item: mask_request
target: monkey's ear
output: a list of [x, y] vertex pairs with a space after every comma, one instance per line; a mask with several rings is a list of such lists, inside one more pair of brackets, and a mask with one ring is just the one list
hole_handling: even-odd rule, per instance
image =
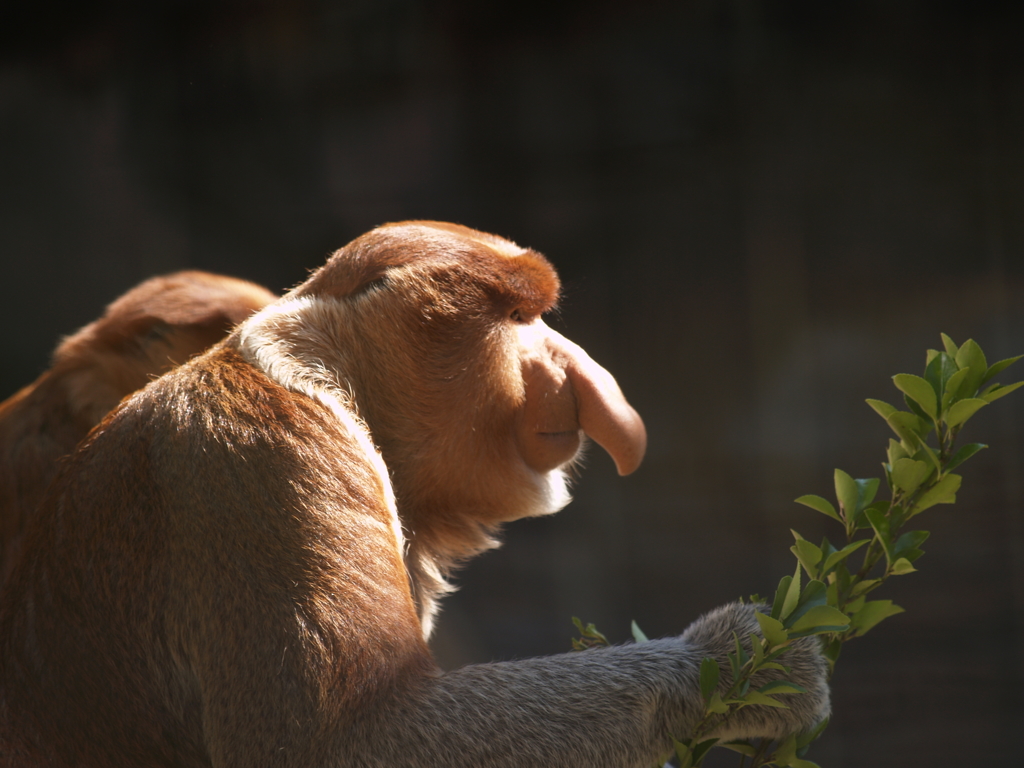
[[570, 461], [579, 449], [580, 429], [606, 450], [614, 460], [620, 475], [631, 474], [641, 463], [646, 447], [646, 430], [640, 417], [626, 400], [612, 375], [597, 363], [580, 347], [538, 321], [518, 326], [525, 399], [517, 426], [520, 450], [528, 466], [538, 471], [549, 471]]

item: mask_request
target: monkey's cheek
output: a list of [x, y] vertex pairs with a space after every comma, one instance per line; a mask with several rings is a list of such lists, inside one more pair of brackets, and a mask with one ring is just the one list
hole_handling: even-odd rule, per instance
[[523, 440], [527, 444], [522, 446], [524, 459], [529, 467], [538, 472], [548, 472], [563, 466], [573, 460], [579, 451], [583, 437], [582, 431], [578, 430], [556, 432], [539, 432], [531, 434]]

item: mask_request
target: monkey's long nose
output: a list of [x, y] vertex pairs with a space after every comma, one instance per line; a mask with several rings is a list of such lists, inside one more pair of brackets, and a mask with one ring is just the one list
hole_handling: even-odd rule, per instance
[[520, 442], [527, 464], [538, 471], [547, 471], [570, 461], [579, 449], [581, 429], [611, 455], [621, 476], [634, 472], [641, 462], [646, 448], [646, 431], [642, 420], [626, 400], [612, 375], [597, 363], [580, 347], [536, 320], [521, 331], [522, 364], [526, 398], [520, 424]]
[[628, 475], [637, 469], [645, 454], [647, 439], [645, 426], [641, 418], [626, 400], [613, 376], [591, 358], [584, 350], [567, 339], [563, 339], [570, 356], [566, 369], [576, 397], [579, 423], [584, 432], [609, 453], [615, 462], [619, 475]]

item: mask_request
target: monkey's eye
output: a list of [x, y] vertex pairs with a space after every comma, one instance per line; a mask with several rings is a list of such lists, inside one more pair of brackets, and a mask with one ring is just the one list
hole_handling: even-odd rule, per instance
[[366, 293], [388, 285], [388, 280], [386, 276], [382, 276], [367, 282], [358, 289], [358, 293]]
[[517, 308], [512, 311], [509, 316], [511, 320], [515, 322], [520, 323], [526, 322], [526, 319], [523, 314], [521, 310]]

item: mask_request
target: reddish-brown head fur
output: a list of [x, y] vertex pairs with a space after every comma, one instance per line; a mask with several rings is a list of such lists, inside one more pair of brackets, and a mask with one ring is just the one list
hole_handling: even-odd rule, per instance
[[[327, 374], [316, 387], [338, 387], [349, 394], [391, 474], [403, 527], [410, 533], [410, 567], [415, 575], [420, 561], [445, 569], [493, 544], [492, 532], [499, 522], [557, 510], [569, 500], [561, 468], [576, 456], [584, 430], [612, 453], [624, 473], [636, 468], [646, 439], [640, 419], [626, 403], [612, 377], [575, 346], [543, 324], [539, 316], [555, 306], [560, 288], [556, 273], [544, 257], [503, 239], [453, 224], [408, 221], [379, 228], [345, 246], [288, 297], [242, 329], [242, 350], [269, 371], [285, 355], [304, 364], [294, 375], [304, 382], [312, 368]], [[264, 337], [275, 339], [275, 352], [268, 355]]]
[[357, 239], [336, 253], [300, 287], [293, 295], [341, 298], [353, 295], [386, 276], [396, 277], [400, 270], [431, 280], [445, 281], [460, 277], [461, 281], [455, 288], [466, 291], [468, 295], [458, 295], [458, 291], [450, 292], [448, 298], [473, 311], [479, 311], [481, 293], [490, 298], [493, 309], [511, 311], [517, 309], [527, 316], [537, 316], [552, 309], [559, 298], [560, 284], [557, 274], [542, 255], [497, 237], [454, 224], [438, 222], [407, 222], [381, 227]]

